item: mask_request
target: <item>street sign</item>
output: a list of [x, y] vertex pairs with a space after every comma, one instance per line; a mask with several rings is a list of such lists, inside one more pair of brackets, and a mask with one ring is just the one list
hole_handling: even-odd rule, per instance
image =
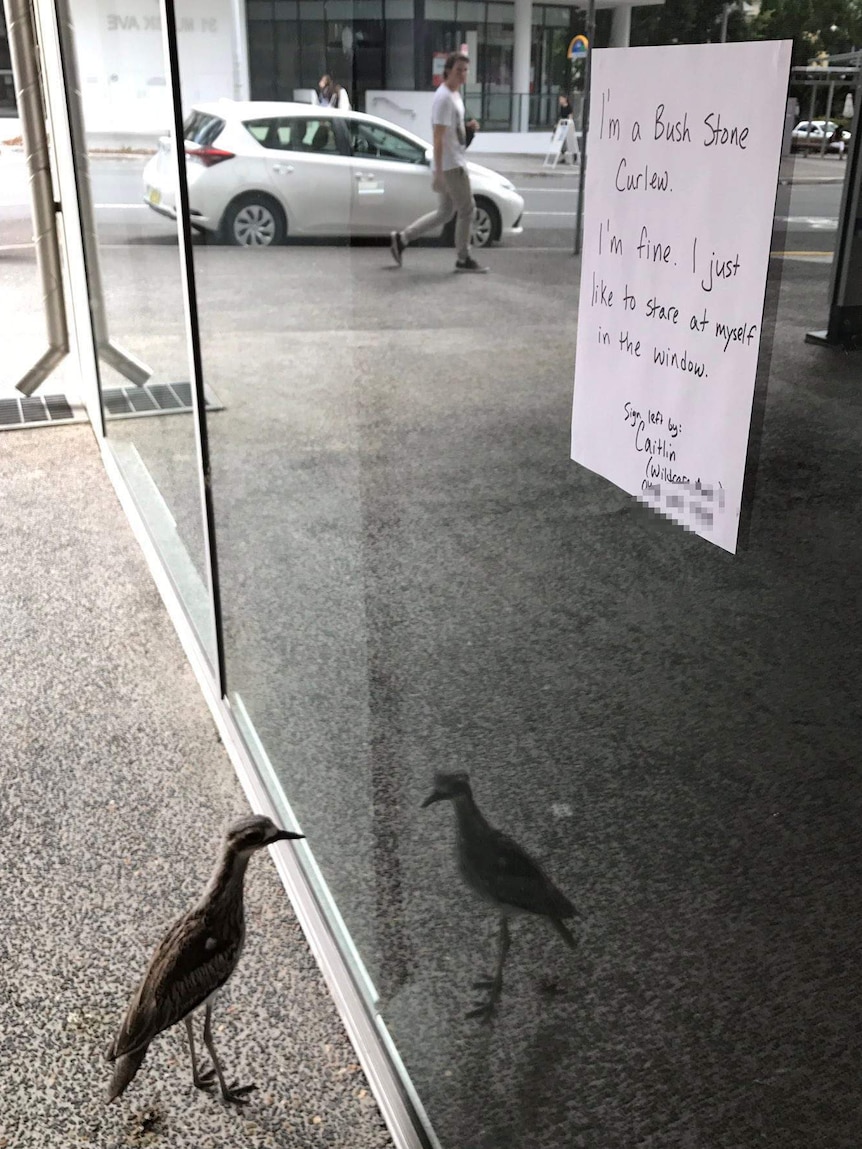
[[589, 43], [586, 36], [578, 34], [572, 39], [567, 50], [567, 58], [570, 60], [580, 57], [586, 56], [589, 47]]

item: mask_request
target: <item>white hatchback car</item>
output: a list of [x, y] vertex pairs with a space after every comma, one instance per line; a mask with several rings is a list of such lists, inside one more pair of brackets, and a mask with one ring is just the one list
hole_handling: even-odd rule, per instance
[[839, 140], [846, 146], [851, 138], [851, 133], [846, 130], [842, 130], [839, 138], [834, 137], [839, 126], [833, 121], [815, 120], [809, 121], [805, 120], [799, 123], [793, 130], [791, 136], [791, 146], [793, 150], [805, 149], [821, 151], [824, 139], [827, 141], [827, 150], [842, 151]]
[[[430, 175], [431, 145], [409, 132], [375, 116], [300, 103], [238, 102], [227, 99], [195, 106], [184, 123], [184, 138], [191, 224], [196, 228], [217, 234], [228, 243], [245, 246], [267, 246], [282, 243], [287, 236], [388, 236], [437, 206]], [[472, 241], [478, 248], [520, 232], [524, 202], [510, 181], [489, 169], [470, 163], [469, 170], [476, 205]], [[176, 218], [176, 193], [171, 140], [162, 136], [157, 154], [144, 167], [145, 201], [155, 211]]]

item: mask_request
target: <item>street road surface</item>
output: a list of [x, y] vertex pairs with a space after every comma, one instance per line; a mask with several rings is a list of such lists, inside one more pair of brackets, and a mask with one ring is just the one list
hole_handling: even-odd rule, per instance
[[[176, 231], [174, 223], [156, 214], [142, 202], [142, 171], [147, 158], [94, 157], [90, 167], [99, 239], [106, 244], [175, 243]], [[514, 246], [533, 249], [558, 248], [571, 244], [576, 219], [578, 192], [577, 169], [541, 173], [541, 157], [535, 157], [536, 174], [516, 173], [511, 177], [525, 201], [524, 235], [509, 242]], [[777, 218], [788, 227], [783, 249], [789, 252], [831, 253], [834, 245], [842, 187], [838, 182], [793, 186], [788, 209]], [[10, 152], [0, 155], [0, 248], [30, 243], [31, 233], [26, 171], [23, 154]]]

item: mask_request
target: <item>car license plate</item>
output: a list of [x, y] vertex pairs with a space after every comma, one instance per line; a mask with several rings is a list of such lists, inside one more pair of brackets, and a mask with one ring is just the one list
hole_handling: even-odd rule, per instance
[[157, 206], [160, 204], [161, 198], [159, 189], [150, 186], [148, 193], [148, 199], [151, 205]]

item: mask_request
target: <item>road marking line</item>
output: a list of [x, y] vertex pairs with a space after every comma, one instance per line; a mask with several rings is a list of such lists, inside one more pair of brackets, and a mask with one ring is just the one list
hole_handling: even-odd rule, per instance
[[791, 225], [807, 225], [814, 230], [837, 230], [837, 219], [826, 217], [794, 216], [777, 216], [774, 221]]

